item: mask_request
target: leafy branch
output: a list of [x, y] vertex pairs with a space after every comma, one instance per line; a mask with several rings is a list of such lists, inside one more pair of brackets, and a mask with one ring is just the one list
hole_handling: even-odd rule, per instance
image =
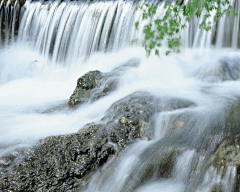
[[[144, 35], [143, 45], [148, 55], [150, 55], [151, 51], [155, 49], [155, 55], [159, 56], [159, 52], [158, 48], [162, 46], [162, 41], [167, 37], [167, 41], [169, 50], [166, 51], [166, 55], [172, 52], [180, 52], [180, 44], [181, 39], [180, 30], [185, 28], [186, 26], [182, 20], [184, 17], [186, 22], [190, 22], [194, 14], [198, 19], [203, 14], [203, 19], [198, 28], [202, 28], [208, 32], [211, 28], [211, 21], [208, 21], [208, 18], [211, 17], [211, 12], [215, 10], [214, 22], [216, 22], [225, 14], [232, 17], [232, 18], [237, 15], [233, 8], [230, 4], [229, 0], [190, 0], [187, 5], [183, 4], [183, 0], [178, 0], [178, 5], [174, 5], [170, 2], [166, 3], [164, 7], [165, 11], [163, 17], [154, 20], [155, 27], [154, 29], [152, 23], [145, 25], [143, 31]], [[157, 5], [153, 4], [152, 5], [145, 3], [141, 5], [137, 6], [136, 10], [142, 10], [142, 19], [147, 19], [152, 17], [157, 14]], [[135, 22], [135, 26], [137, 30], [139, 27], [139, 22]], [[137, 40], [132, 41], [136, 42]]]

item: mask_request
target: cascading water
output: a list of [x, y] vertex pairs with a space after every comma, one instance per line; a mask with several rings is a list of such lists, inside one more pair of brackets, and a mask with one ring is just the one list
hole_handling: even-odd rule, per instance
[[[5, 45], [9, 45], [9, 36], [13, 41], [22, 42], [28, 42], [36, 52], [42, 54], [45, 58], [49, 58], [54, 63], [74, 63], [81, 58], [85, 58], [96, 52], [115, 51], [128, 46], [133, 39], [143, 39], [143, 35], [142, 30], [144, 26], [150, 20], [143, 20], [140, 11], [136, 10], [136, 6], [142, 3], [138, 1], [83, 1], [68, 2], [54, 1], [49, 1], [45, 2], [41, 1], [27, 1], [21, 9], [24, 13], [19, 22], [18, 36], [16, 41], [15, 35], [16, 23], [19, 19], [19, 4], [17, 0], [12, 7], [10, 0], [5, 4], [1, 3], [1, 9], [2, 21], [4, 29], [1, 35], [4, 35]], [[182, 44], [186, 47], [210, 47], [215, 46], [219, 48], [224, 47], [231, 47], [236, 48], [240, 46], [239, 27], [239, 14], [233, 19], [228, 16], [224, 16], [215, 24], [212, 19], [217, 12], [211, 11], [211, 17], [207, 20], [213, 22], [212, 30], [207, 32], [202, 29], [198, 29], [199, 24], [203, 19], [203, 13], [201, 18], [194, 17], [185, 30], [182, 31]], [[159, 13], [164, 13], [164, 1], [149, 1], [148, 3], [159, 4], [157, 11]], [[234, 7], [237, 14], [240, 9], [239, 1], [232, 0], [230, 4]], [[134, 23], [139, 20], [139, 26], [140, 30], [136, 30]]]
[[[35, 145], [38, 140], [50, 135], [56, 135], [76, 132], [87, 123], [100, 121], [110, 106], [116, 101], [137, 91], [145, 91], [160, 98], [178, 98], [190, 101], [194, 104], [190, 107], [182, 109], [170, 110], [167, 103], [162, 111], [154, 116], [153, 139], [148, 141], [140, 140], [126, 148], [117, 161], [110, 161], [95, 173], [91, 178], [86, 191], [91, 192], [155, 191], [160, 192], [209, 192], [214, 185], [222, 183], [224, 192], [230, 192], [233, 188], [236, 176], [236, 167], [230, 167], [223, 174], [207, 164], [211, 155], [219, 144], [227, 135], [227, 129], [225, 125], [225, 118], [230, 106], [240, 98], [240, 24], [240, 0], [230, 1], [238, 15], [231, 20], [227, 15], [214, 24], [209, 33], [197, 27], [203, 18], [194, 18], [182, 32], [182, 53], [158, 57], [153, 55], [146, 59], [143, 48], [136, 46], [130, 46], [131, 39], [144, 39], [142, 28], [151, 20], [142, 20], [140, 11], [134, 8], [142, 2], [129, 0], [125, 1], [26, 1], [22, 7], [17, 0], [13, 3], [9, 1], [0, 1], [0, 152], [0, 158], [16, 148]], [[118, 89], [108, 96], [94, 103], [88, 103], [75, 110], [69, 110], [65, 105], [76, 84], [77, 78], [91, 70], [99, 70], [103, 72], [108, 72], [120, 65], [125, 63], [134, 56], [141, 59], [140, 65], [135, 68], [129, 68], [124, 75], [118, 76], [119, 82]], [[148, 1], [158, 5], [157, 12], [164, 13], [164, 1]], [[164, 161], [171, 157], [173, 166], [164, 169]], [[139, 21], [139, 30], [135, 30], [135, 21]], [[159, 172], [159, 167], [165, 170], [164, 177]], [[52, 113], [46, 112], [52, 108], [58, 108]], [[215, 13], [211, 12], [211, 21]]]

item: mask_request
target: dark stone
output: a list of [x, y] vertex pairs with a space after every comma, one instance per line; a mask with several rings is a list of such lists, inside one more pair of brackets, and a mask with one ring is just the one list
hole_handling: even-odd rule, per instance
[[223, 80], [238, 80], [240, 78], [239, 73], [240, 75], [240, 62], [238, 57], [233, 57], [232, 60], [232, 62], [229, 62], [229, 59], [224, 59], [226, 58], [221, 59], [220, 61], [223, 71]]
[[70, 98], [68, 103], [70, 107], [74, 107], [75, 105], [89, 102], [93, 102], [102, 98], [108, 95], [112, 92], [116, 90], [118, 86], [118, 77], [122, 74], [130, 67], [135, 67], [139, 65], [140, 61], [137, 59], [131, 59], [126, 63], [121, 65], [110, 72], [108, 73], [102, 73], [99, 71], [91, 71], [85, 74], [77, 80], [77, 84], [76, 88]]
[[[106, 113], [100, 124], [96, 124], [92, 123], [87, 125], [77, 133], [73, 134], [48, 137], [40, 143], [20, 161], [11, 167], [10, 162], [3, 166], [3, 170], [0, 174], [0, 191], [47, 191], [51, 192], [56, 191], [78, 191], [86, 187], [90, 176], [96, 168], [106, 163], [111, 155], [118, 153], [129, 144], [133, 143], [137, 139], [142, 138], [146, 140], [152, 139], [154, 127], [154, 115], [158, 112], [166, 110], [188, 107], [194, 104], [192, 102], [178, 99], [162, 98], [160, 99], [145, 92], [136, 92], [114, 103]], [[148, 161], [152, 166], [146, 165], [147, 172], [151, 175], [152, 171], [158, 166], [158, 175], [166, 176], [162, 168], [171, 169], [176, 157], [174, 150], [167, 150], [165, 155], [160, 157], [162, 163], [160, 166], [158, 162]], [[86, 83], [82, 79], [78, 85], [88, 89], [95, 86], [96, 79], [91, 83]], [[139, 173], [142, 179], [146, 180], [147, 176], [143, 173]]]
[[233, 136], [237, 134], [240, 134], [240, 101], [239, 101], [235, 103], [230, 107], [230, 111], [229, 114], [226, 119], [227, 123], [228, 133], [229, 136]]
[[3, 168], [10, 166], [10, 165], [12, 162], [10, 158], [6, 157], [2, 158], [0, 160], [0, 167], [4, 167]]
[[71, 108], [77, 104], [86, 103], [90, 100], [91, 93], [92, 95], [92, 90], [97, 87], [100, 87], [101, 83], [100, 80], [104, 79], [103, 78], [103, 74], [99, 71], [90, 71], [78, 79], [77, 84], [77, 86], [72, 95], [71, 95], [68, 103]]
[[224, 192], [222, 184], [217, 184], [219, 185], [215, 184], [210, 190], [210, 192]]
[[152, 178], [159, 179], [166, 178], [170, 178], [173, 170], [173, 168], [176, 163], [176, 162], [178, 155], [182, 153], [187, 148], [180, 148], [168, 147], [164, 149], [163, 147], [159, 146], [158, 147], [162, 149], [161, 153], [153, 153], [151, 152], [147, 153], [143, 152], [140, 156], [139, 162], [137, 168], [129, 176], [129, 178], [126, 183], [124, 187], [124, 191], [135, 191], [136, 189], [152, 180]]
[[120, 148], [124, 147], [135, 139], [138, 138], [142, 138], [146, 140], [150, 140], [152, 138], [154, 129], [154, 117], [155, 113], [166, 110], [170, 110], [188, 107], [194, 104], [192, 102], [176, 99], [162, 98], [160, 99], [145, 92], [136, 92], [114, 103], [106, 113], [106, 115], [102, 120], [107, 123], [106, 128], [110, 138], [108, 139], [112, 142], [117, 143]]
[[108, 141], [105, 135], [102, 131], [102, 125], [89, 124], [85, 126], [79, 133], [70, 135], [49, 137], [45, 139], [43, 143], [36, 147], [34, 151], [30, 154], [7, 174], [4, 175], [0, 184], [0, 190], [3, 191], [48, 191], [75, 191], [75, 187], [83, 183], [84, 183], [84, 177], [97, 167], [105, 163], [109, 157], [111, 155], [115, 153], [114, 147], [110, 144], [107, 143]]
[[198, 70], [196, 71], [195, 76], [200, 79], [209, 82], [217, 82], [230, 81], [234, 81], [239, 80], [240, 76], [240, 60], [238, 56], [234, 56], [236, 57], [232, 57], [231, 59], [227, 57], [222, 57], [218, 62], [213, 65], [209, 66], [210, 65], [204, 65], [200, 66]]
[[[214, 166], [219, 172], [223, 167], [222, 177], [226, 172], [227, 168], [230, 166], [236, 166], [237, 170], [237, 175], [235, 185], [233, 192], [239, 192], [240, 190], [240, 103], [239, 101], [234, 104], [231, 106], [227, 116], [226, 119], [226, 125], [228, 129], [228, 134], [227, 138], [225, 138], [217, 148], [215, 152], [210, 158], [209, 162], [207, 164]], [[215, 192], [221, 192], [222, 190], [222, 186], [218, 185], [220, 186], [214, 186], [211, 190], [211, 191]]]

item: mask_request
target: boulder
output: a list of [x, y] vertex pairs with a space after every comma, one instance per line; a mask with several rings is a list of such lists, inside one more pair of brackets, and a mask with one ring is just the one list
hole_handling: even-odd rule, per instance
[[100, 87], [101, 83], [100, 80], [102, 80], [103, 76], [103, 74], [99, 71], [90, 71], [78, 79], [76, 88], [70, 98], [68, 103], [70, 107], [72, 107], [76, 105], [76, 104], [87, 103], [90, 99], [91, 94], [93, 93], [93, 89], [97, 87]]
[[232, 81], [239, 80], [240, 76], [240, 66], [239, 57], [236, 56], [231, 58], [223, 57], [214, 63], [213, 62], [210, 66], [208, 63], [204, 65], [201, 65], [196, 71], [194, 75], [195, 77], [204, 81], [211, 82], [215, 82]]
[[76, 105], [89, 102], [93, 102], [102, 98], [108, 95], [112, 92], [116, 90], [118, 86], [118, 77], [124, 73], [125, 71], [131, 67], [135, 67], [139, 65], [140, 61], [137, 59], [132, 59], [127, 62], [123, 64], [118, 67], [114, 68], [111, 72], [107, 73], [103, 73], [99, 71], [91, 71], [87, 73], [80, 77], [77, 81], [77, 85], [72, 95], [71, 95], [68, 103], [70, 107], [74, 107]]
[[175, 98], [159, 98], [152, 95], [146, 92], [136, 92], [114, 103], [106, 113], [105, 117], [103, 119], [104, 122], [106, 122], [106, 128], [110, 138], [109, 140], [118, 144], [119, 147], [121, 148], [130, 143], [137, 138], [142, 138], [146, 140], [150, 140], [154, 133], [154, 115], [159, 112], [168, 110], [172, 110], [181, 108], [185, 108], [194, 105], [192, 102]]
[[115, 153], [114, 147], [110, 144], [107, 143], [108, 141], [102, 130], [102, 125], [94, 124], [89, 124], [79, 131], [79, 133], [67, 135], [56, 136], [48, 137], [32, 151], [32, 153], [27, 156], [7, 174], [3, 175], [0, 187], [1, 192], [9, 190], [12, 191], [75, 191], [74, 186], [84, 185], [84, 178], [90, 171], [106, 162], [110, 155]]
[[[234, 165], [237, 169], [237, 175], [233, 192], [237, 192], [240, 191], [240, 101], [239, 101], [235, 103], [235, 104], [231, 106], [227, 116], [226, 119], [226, 123], [227, 133], [228, 135], [221, 143], [217, 148], [215, 152], [210, 158], [209, 162], [207, 164], [212, 166], [215, 167], [222, 176], [223, 178], [229, 166], [234, 167]], [[221, 186], [222, 185], [216, 185], [210, 190], [213, 191], [220, 192], [222, 191]]]
[[[78, 191], [85, 188], [92, 173], [100, 166], [107, 162], [111, 155], [116, 155], [128, 145], [141, 138], [149, 141], [153, 137], [154, 123], [154, 115], [158, 112], [162, 111], [188, 107], [194, 104], [192, 102], [173, 98], [158, 98], [145, 92], [136, 92], [116, 102], [107, 110], [106, 114], [100, 123], [92, 123], [87, 125], [77, 133], [66, 135], [54, 136], [48, 137], [42, 141], [36, 146], [18, 163], [12, 164], [2, 158], [2, 172], [0, 175], [0, 191], [59, 191]], [[77, 84], [86, 90], [96, 86], [96, 78], [91, 78], [88, 76], [84, 78], [92, 82], [87, 82], [82, 80]], [[172, 151], [166, 152], [166, 156], [163, 158], [163, 162], [174, 156]], [[162, 167], [167, 167], [167, 164], [162, 163]], [[173, 161], [168, 165], [172, 167]], [[156, 166], [148, 166], [153, 169]], [[96, 74], [100, 74], [98, 71]]]

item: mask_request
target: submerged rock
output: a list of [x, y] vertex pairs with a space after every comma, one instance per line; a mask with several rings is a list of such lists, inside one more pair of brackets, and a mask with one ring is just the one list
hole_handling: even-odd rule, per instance
[[217, 185], [215, 184], [210, 190], [210, 192], [224, 192], [224, 190], [222, 184]]
[[[221, 143], [216, 150], [216, 152], [211, 156], [209, 161], [208, 164], [216, 168], [219, 174], [221, 174], [223, 178], [229, 167], [236, 167], [236, 176], [235, 181], [231, 181], [234, 183], [234, 187], [233, 192], [237, 192], [240, 191], [240, 103], [238, 100], [238, 102], [230, 107], [230, 110], [227, 117], [226, 118], [226, 123], [228, 134], [227, 138], [224, 139]], [[216, 185], [212, 187], [211, 191], [214, 192], [219, 192], [223, 191], [221, 183], [218, 185]]]
[[212, 65], [207, 64], [205, 65], [200, 66], [194, 75], [195, 77], [204, 81], [211, 82], [215, 82], [232, 81], [239, 80], [240, 76], [240, 66], [239, 57], [232, 57], [231, 59], [226, 57], [225, 59], [224, 57], [222, 58]]
[[237, 134], [240, 134], [240, 99], [239, 101], [233, 104], [230, 109], [229, 114], [226, 119], [227, 123], [228, 133], [229, 136], [233, 136]]
[[106, 128], [108, 133], [110, 137], [110, 141], [119, 144], [117, 145], [121, 148], [130, 143], [137, 138], [144, 138], [145, 140], [149, 140], [153, 137], [154, 131], [154, 115], [159, 112], [163, 111], [189, 107], [190, 106], [195, 104], [189, 101], [172, 98], [158, 98], [149, 94], [145, 92], [136, 92], [114, 103], [106, 113], [106, 116], [102, 119], [107, 123]]
[[222, 167], [227, 168], [225, 167], [231, 166], [235, 166], [239, 167], [240, 163], [240, 113], [240, 102], [237, 103], [239, 104], [232, 105], [229, 114], [226, 119], [227, 124], [226, 125], [228, 129], [228, 136], [217, 149], [216, 156], [214, 161], [214, 165], [218, 168], [218, 170]]

